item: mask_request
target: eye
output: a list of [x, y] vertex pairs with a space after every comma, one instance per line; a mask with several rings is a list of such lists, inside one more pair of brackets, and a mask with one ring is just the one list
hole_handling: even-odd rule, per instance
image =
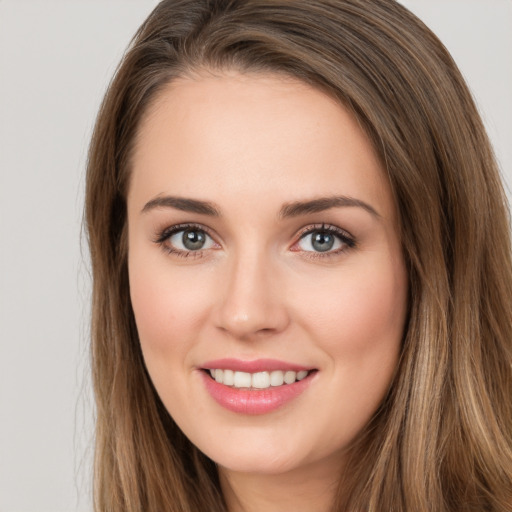
[[167, 252], [181, 256], [187, 256], [194, 253], [197, 255], [201, 254], [201, 251], [211, 249], [217, 246], [211, 236], [203, 229], [197, 226], [185, 225], [174, 226], [163, 231], [158, 237], [155, 242], [161, 245]]
[[327, 227], [323, 226], [315, 229], [310, 229], [303, 234], [302, 235], [297, 243], [297, 249], [305, 252], [326, 253], [331, 254], [341, 252], [348, 248], [354, 247], [356, 242], [346, 233], [342, 230], [333, 226]]
[[196, 228], [188, 228], [176, 232], [168, 238], [168, 243], [178, 250], [187, 251], [196, 251], [204, 249], [210, 249], [213, 245], [213, 241], [209, 235], [205, 232]]

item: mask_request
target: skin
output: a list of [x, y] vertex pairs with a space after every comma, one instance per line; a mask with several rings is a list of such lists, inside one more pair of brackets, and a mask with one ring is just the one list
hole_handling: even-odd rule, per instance
[[[132, 302], [146, 366], [160, 396], [172, 417], [194, 444], [217, 463], [226, 500], [231, 511], [327, 510], [343, 467], [345, 449], [373, 415], [388, 390], [397, 365], [406, 315], [407, 277], [397, 231], [397, 216], [388, 181], [372, 146], [355, 119], [341, 105], [323, 93], [301, 82], [269, 74], [243, 75], [236, 72], [206, 73], [173, 81], [154, 101], [142, 121], [136, 142], [128, 200], [129, 271]], [[318, 369], [306, 391], [286, 405], [268, 414], [252, 416], [228, 411], [215, 402], [207, 392], [199, 371], [203, 362], [224, 357], [243, 359], [274, 358]], [[162, 230], [183, 223], [199, 224], [210, 234], [204, 249], [182, 255], [168, 252], [179, 248], [180, 235], [162, 241]], [[369, 205], [336, 206], [322, 211], [281, 218], [283, 204], [342, 195]], [[215, 203], [219, 216], [183, 211], [170, 206], [143, 209], [149, 201], [166, 196], [188, 198]], [[337, 241], [333, 251], [316, 252], [304, 228], [320, 229], [332, 225], [350, 234], [354, 246]]]

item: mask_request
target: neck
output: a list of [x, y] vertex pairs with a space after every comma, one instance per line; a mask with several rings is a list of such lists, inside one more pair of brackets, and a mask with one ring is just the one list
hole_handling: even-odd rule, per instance
[[274, 474], [248, 473], [233, 471], [219, 466], [219, 474], [222, 491], [229, 512], [280, 512], [293, 510], [295, 512], [330, 512], [337, 489], [341, 472], [340, 464], [329, 465], [313, 463], [307, 466], [282, 473]]

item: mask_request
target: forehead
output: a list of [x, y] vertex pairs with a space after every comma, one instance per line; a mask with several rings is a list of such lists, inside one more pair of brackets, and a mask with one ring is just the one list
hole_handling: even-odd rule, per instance
[[260, 206], [263, 197], [267, 206], [278, 206], [284, 201], [302, 200], [306, 197], [342, 194], [377, 203], [384, 215], [391, 212], [389, 185], [371, 144], [355, 118], [335, 100], [317, 89], [294, 79], [273, 75], [231, 73], [178, 79], [169, 84], [154, 100], [140, 124], [132, 162], [132, 174], [128, 200], [140, 203], [160, 194], [183, 195], [200, 199], [233, 199]]

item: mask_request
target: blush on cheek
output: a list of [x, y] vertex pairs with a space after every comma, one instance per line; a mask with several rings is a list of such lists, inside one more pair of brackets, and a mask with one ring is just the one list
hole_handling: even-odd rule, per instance
[[207, 309], [208, 295], [206, 290], [198, 288], [196, 279], [191, 281], [187, 273], [170, 272], [168, 268], [159, 270], [153, 265], [138, 265], [135, 261], [130, 276], [130, 294], [139, 336], [142, 344], [162, 354], [176, 349], [177, 345], [185, 343], [193, 326], [199, 324]]
[[165, 351], [167, 348], [166, 333], [169, 329], [169, 325], [173, 323], [175, 312], [175, 305], [171, 294], [167, 293], [162, 293], [162, 283], [155, 279], [151, 272], [145, 271], [143, 267], [134, 264], [131, 269], [130, 276], [130, 295], [139, 337], [143, 346], [149, 344], [152, 350]]
[[322, 329], [324, 340], [331, 339], [336, 345], [342, 340], [346, 349], [360, 350], [367, 344], [375, 345], [378, 341], [396, 337], [403, 327], [402, 322], [404, 305], [393, 288], [375, 279], [373, 283], [365, 282], [350, 283], [345, 286], [338, 287], [336, 292], [330, 294], [328, 298], [323, 295], [322, 300], [318, 297], [310, 296], [307, 302], [306, 314]]

